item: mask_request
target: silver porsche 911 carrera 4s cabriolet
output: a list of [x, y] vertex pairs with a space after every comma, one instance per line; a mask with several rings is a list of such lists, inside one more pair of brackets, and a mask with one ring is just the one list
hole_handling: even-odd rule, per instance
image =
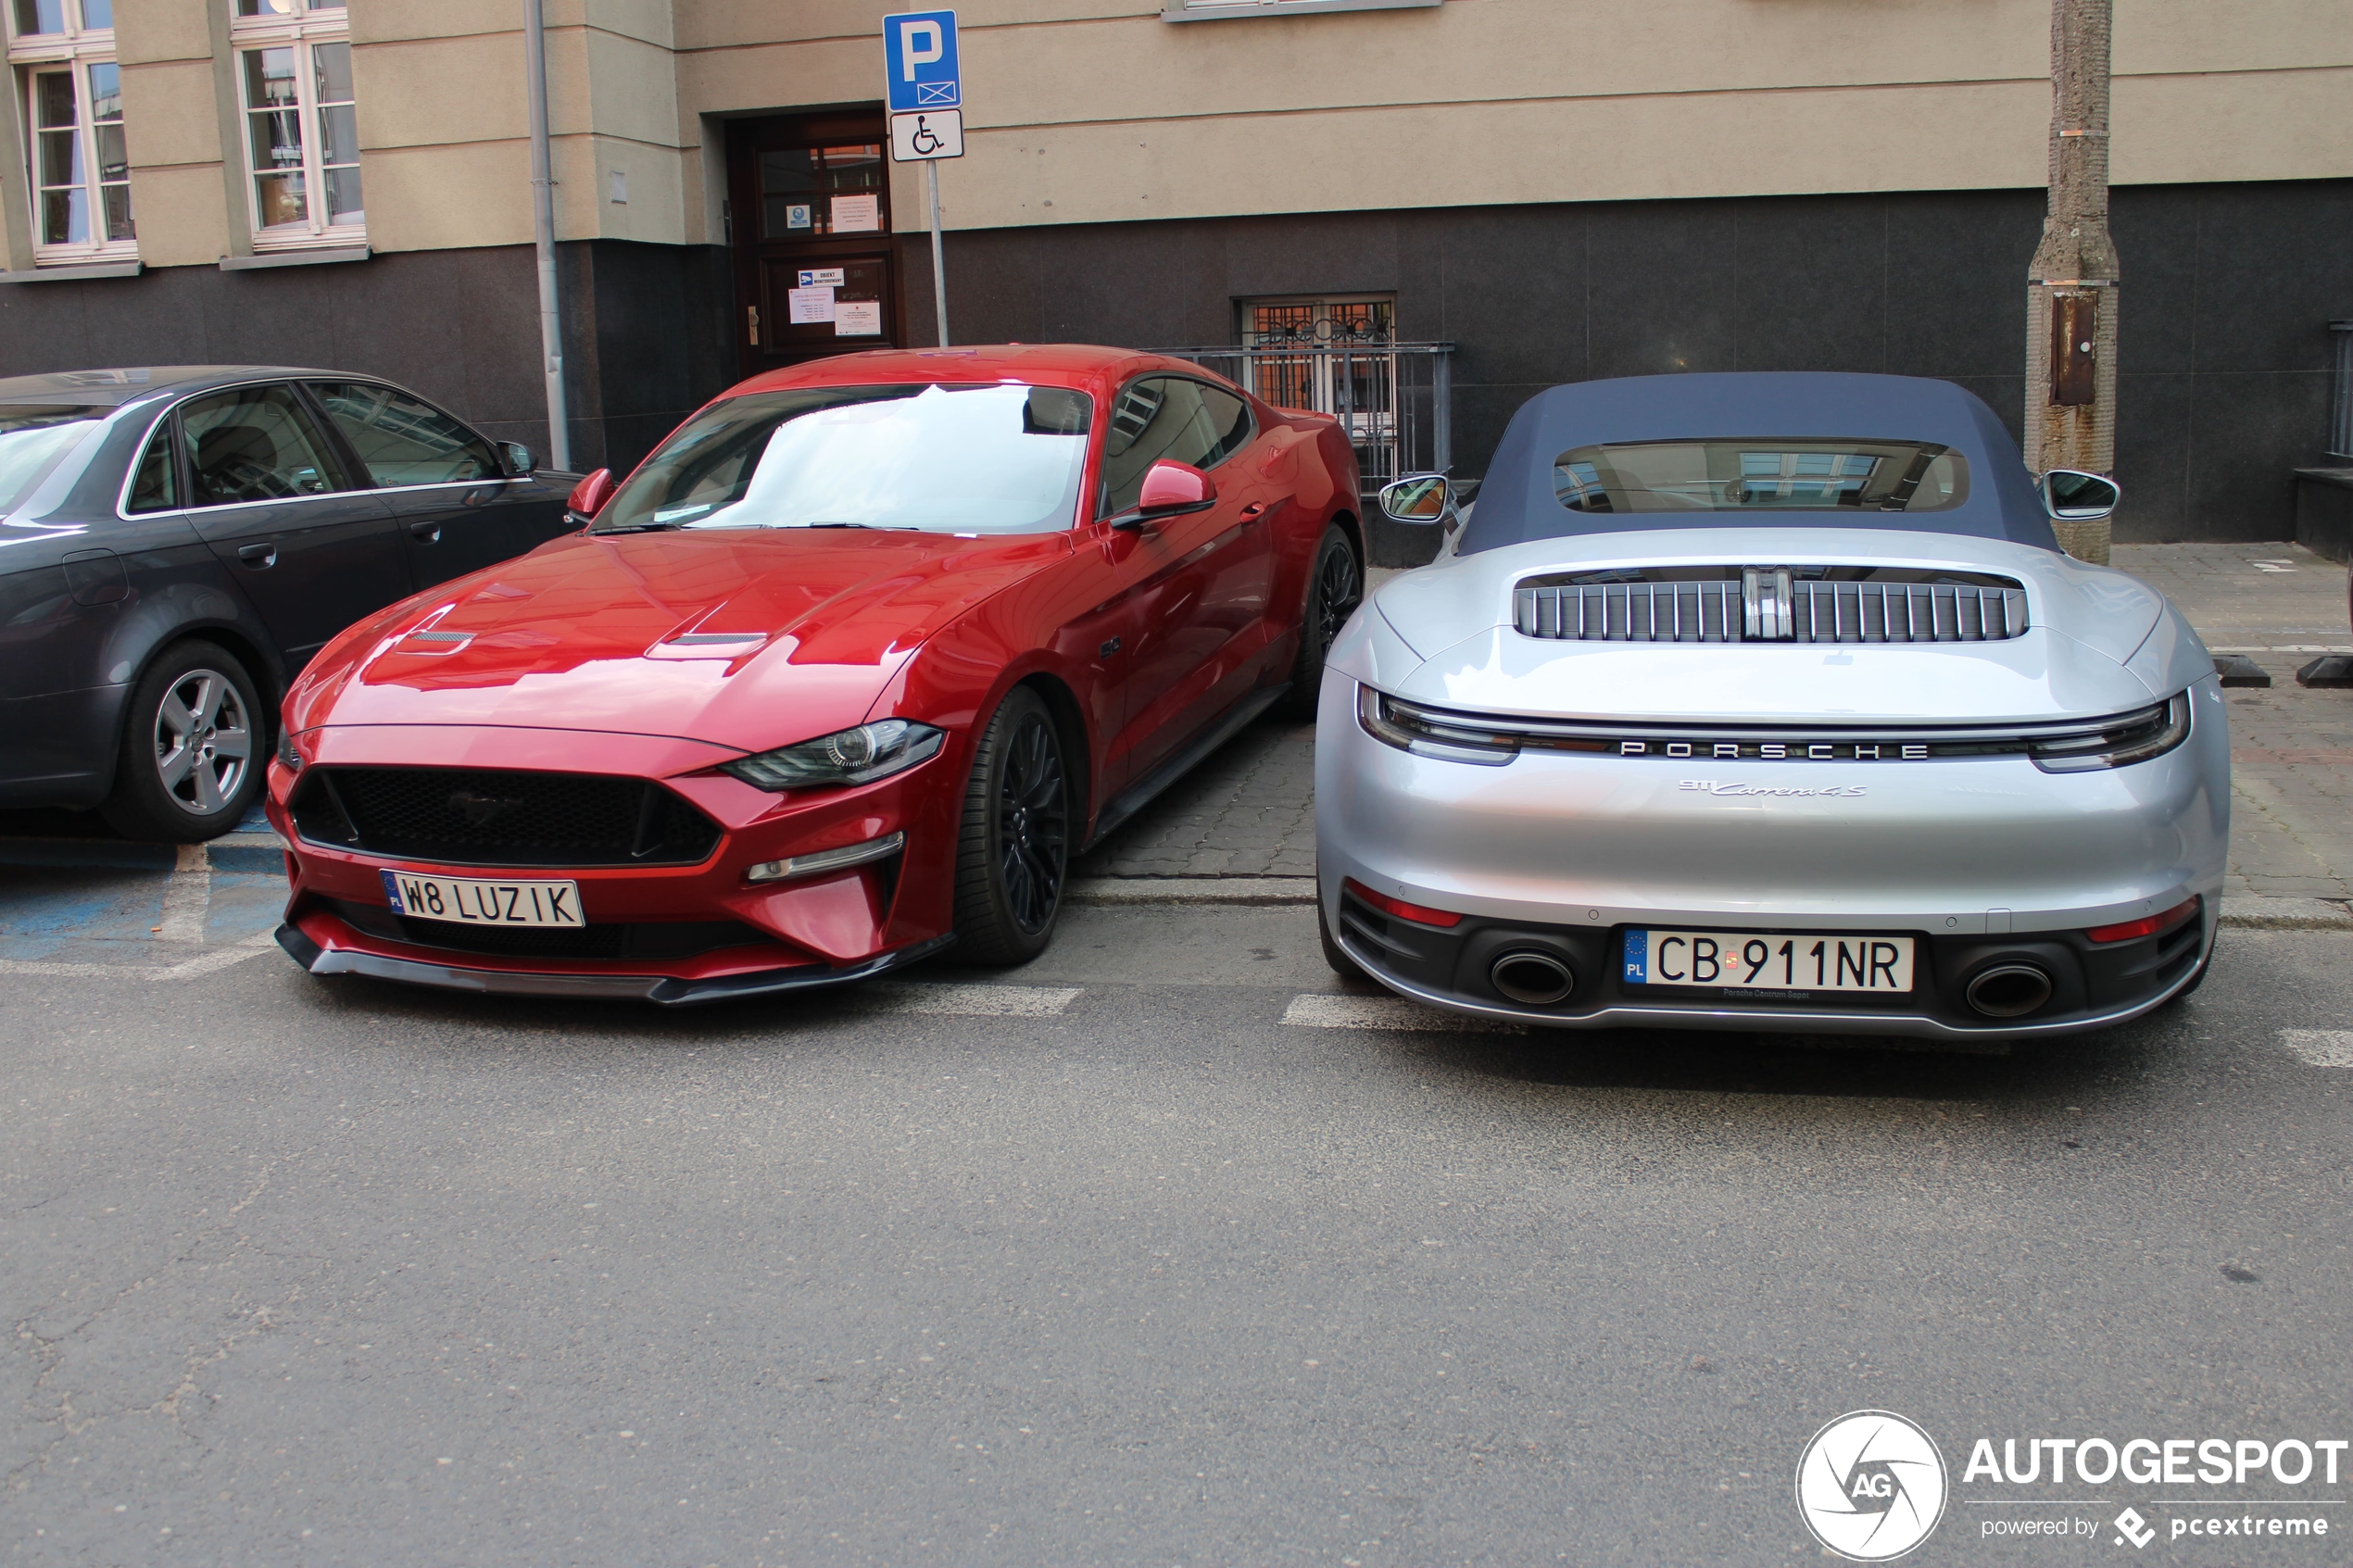
[[2058, 470], [2032, 480], [1994, 412], [1951, 383], [1881, 376], [1787, 373], [1666, 376], [1567, 384], [1538, 395], [1512, 419], [1467, 518], [1439, 476], [1401, 479], [1382, 495], [1390, 516], [1446, 530], [1438, 561], [1374, 593], [1331, 648], [1321, 690], [1315, 776], [1321, 920], [1331, 963], [1448, 1009], [1549, 1025], [1755, 1028], [1996, 1041], [2104, 1026], [2144, 1013], [2197, 985], [2212, 952], [2229, 834], [2229, 743], [2213, 660], [2185, 620], [2154, 589], [2059, 552], [2050, 520], [2104, 516], [2119, 494], [2107, 479]]

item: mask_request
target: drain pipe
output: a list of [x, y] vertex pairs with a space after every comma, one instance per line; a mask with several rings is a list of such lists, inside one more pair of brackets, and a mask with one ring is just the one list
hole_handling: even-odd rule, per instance
[[572, 469], [562, 357], [560, 308], [556, 266], [552, 168], [547, 104], [544, 0], [524, 0], [526, 71], [537, 284], [548, 426], [548, 463], [559, 471]]

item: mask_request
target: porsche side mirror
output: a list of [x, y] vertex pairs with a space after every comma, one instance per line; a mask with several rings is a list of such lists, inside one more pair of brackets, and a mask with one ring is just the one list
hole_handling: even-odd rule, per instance
[[1132, 509], [1108, 521], [1114, 528], [1134, 528], [1160, 519], [1202, 511], [1215, 505], [1218, 493], [1209, 476], [1195, 467], [1165, 458], [1151, 464], [1143, 477], [1137, 505]]
[[601, 468], [587, 475], [575, 485], [567, 500], [567, 516], [583, 527], [589, 523], [610, 498], [616, 485], [610, 469]]
[[499, 453], [506, 473], [511, 477], [527, 477], [535, 471], [536, 467], [536, 457], [531, 448], [522, 443], [500, 443]]
[[2100, 475], [2073, 470], [2053, 469], [2044, 473], [2037, 483], [2047, 513], [2054, 521], [2086, 521], [2105, 518], [2113, 512], [2120, 498], [2120, 488], [2114, 481]]
[[1443, 522], [1454, 514], [1454, 504], [1448, 480], [1441, 474], [1425, 473], [1405, 476], [1381, 486], [1378, 499], [1382, 514], [1398, 522], [1419, 525], [1432, 525]]

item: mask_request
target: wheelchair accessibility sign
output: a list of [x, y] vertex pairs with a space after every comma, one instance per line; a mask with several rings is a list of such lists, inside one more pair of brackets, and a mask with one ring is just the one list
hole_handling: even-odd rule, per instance
[[959, 157], [964, 153], [961, 109], [895, 114], [891, 118], [892, 155], [895, 161], [913, 161]]
[[[956, 109], [962, 103], [955, 12], [951, 9], [889, 15], [882, 19], [886, 58], [887, 107], [894, 116], [920, 110]], [[918, 154], [921, 157], [944, 155]]]

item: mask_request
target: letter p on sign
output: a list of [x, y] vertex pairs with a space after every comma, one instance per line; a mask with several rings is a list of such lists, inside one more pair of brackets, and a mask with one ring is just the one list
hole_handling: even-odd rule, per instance
[[900, 25], [902, 77], [905, 82], [912, 82], [918, 81], [917, 67], [940, 61], [944, 54], [943, 33], [939, 22], [930, 19], [902, 21]]

